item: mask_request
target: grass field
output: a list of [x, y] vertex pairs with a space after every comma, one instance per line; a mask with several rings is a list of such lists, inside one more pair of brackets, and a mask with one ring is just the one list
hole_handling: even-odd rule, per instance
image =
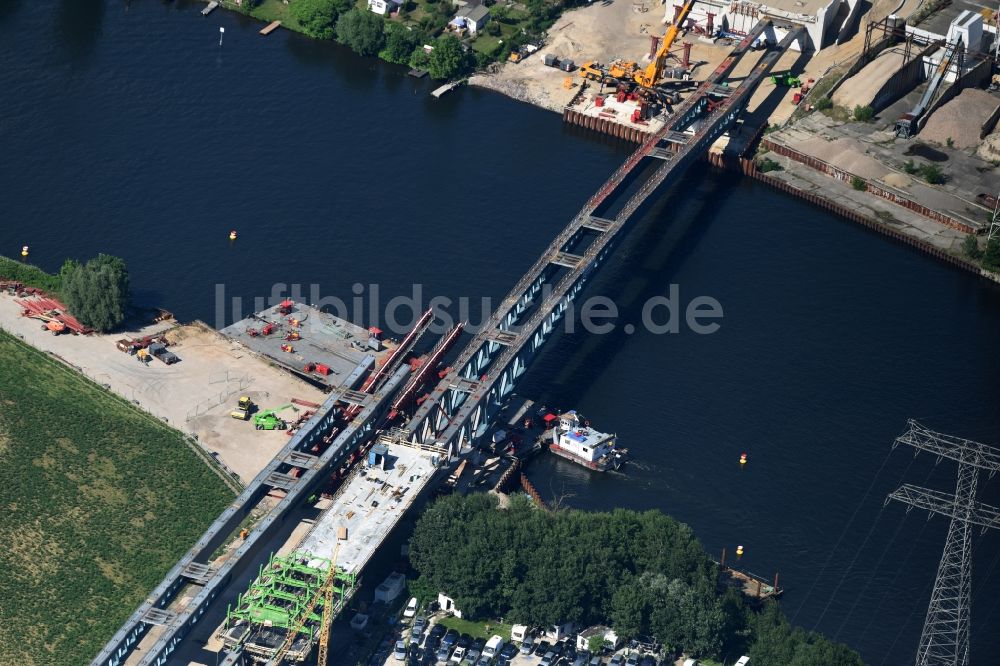
[[448, 616], [440, 619], [440, 624], [450, 629], [452, 628], [461, 633], [466, 633], [475, 638], [489, 639], [492, 635], [500, 635], [506, 641], [510, 640], [511, 631], [512, 625], [494, 621], [478, 622], [461, 619], [454, 616]]
[[0, 545], [0, 664], [86, 664], [234, 495], [190, 448], [181, 435], [73, 372], [46, 355], [0, 331]]

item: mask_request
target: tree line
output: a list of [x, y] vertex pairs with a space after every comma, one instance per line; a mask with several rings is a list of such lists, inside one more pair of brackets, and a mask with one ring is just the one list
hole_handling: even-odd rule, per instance
[[[624, 638], [652, 637], [663, 643], [668, 652], [713, 657], [748, 647], [755, 666], [823, 665], [848, 666], [863, 664], [857, 654], [818, 635], [792, 629], [775, 603], [758, 613], [748, 607], [739, 591], [719, 586], [717, 565], [711, 561], [689, 527], [657, 511], [637, 512], [620, 509], [605, 513], [562, 510], [552, 513], [539, 510], [526, 498], [514, 497], [506, 510], [498, 510], [495, 496], [475, 494], [464, 497], [455, 495], [436, 500], [418, 520], [410, 545], [410, 561], [420, 576], [416, 589], [443, 591], [454, 599], [463, 616], [473, 619], [497, 618], [539, 626], [571, 621], [580, 626], [609, 623]], [[800, 661], [785, 661], [789, 654]]]
[[124, 321], [131, 299], [130, 279], [124, 260], [110, 255], [100, 254], [83, 264], [71, 258], [65, 261], [58, 274], [50, 274], [37, 267], [0, 256], [0, 279], [17, 281], [29, 287], [36, 287], [62, 300], [72, 315], [85, 325], [98, 331], [108, 331], [114, 329]]

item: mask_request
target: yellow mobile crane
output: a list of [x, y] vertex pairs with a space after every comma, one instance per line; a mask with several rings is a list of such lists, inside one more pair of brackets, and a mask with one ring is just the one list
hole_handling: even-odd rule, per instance
[[674, 23], [667, 29], [660, 46], [651, 62], [642, 70], [635, 72], [633, 79], [640, 86], [651, 89], [658, 81], [662, 73], [669, 50], [678, 33], [680, 28], [693, 5], [695, 0], [687, 0]]

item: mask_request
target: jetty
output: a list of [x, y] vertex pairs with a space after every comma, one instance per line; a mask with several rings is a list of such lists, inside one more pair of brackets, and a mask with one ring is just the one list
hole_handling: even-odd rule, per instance
[[259, 31], [259, 35], [266, 36], [281, 26], [282, 22], [279, 20], [275, 20], [270, 23]]
[[438, 98], [451, 91], [461, 85], [462, 81], [454, 81], [446, 84], [432, 91], [431, 95]]
[[201, 12], [202, 16], [207, 16], [219, 7], [219, 1], [214, 0], [209, 2], [207, 6], [203, 8]]

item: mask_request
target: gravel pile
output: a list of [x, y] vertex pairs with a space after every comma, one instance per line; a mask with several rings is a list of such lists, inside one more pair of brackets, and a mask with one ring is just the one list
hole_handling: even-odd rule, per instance
[[832, 101], [837, 105], [852, 109], [856, 106], [866, 106], [871, 104], [875, 97], [882, 89], [889, 78], [898, 71], [903, 64], [903, 54], [896, 49], [885, 51], [842, 85], [832, 96]]
[[1000, 103], [999, 99], [988, 92], [977, 89], [966, 89], [953, 99], [941, 107], [929, 118], [925, 127], [920, 133], [920, 139], [947, 145], [949, 137], [953, 142], [953, 147], [960, 149], [976, 148], [981, 144], [980, 133], [983, 124], [989, 119]]

